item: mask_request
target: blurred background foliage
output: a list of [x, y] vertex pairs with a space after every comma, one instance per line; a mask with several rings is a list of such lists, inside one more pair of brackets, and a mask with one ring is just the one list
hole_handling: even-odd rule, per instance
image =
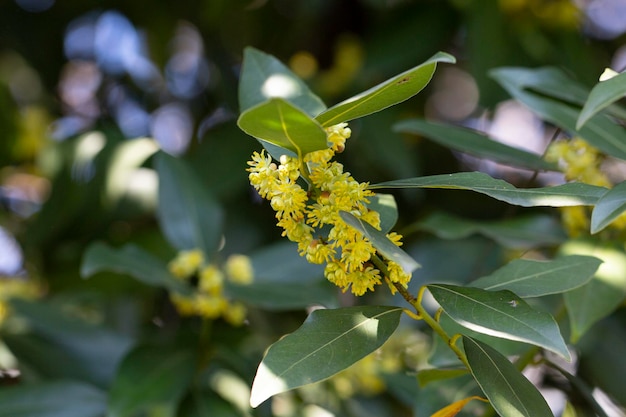
[[[40, 326], [31, 339], [20, 336], [24, 323], [6, 321], [0, 358], [0, 387], [41, 380], [75, 379], [105, 390], [112, 384], [117, 366], [137, 340], [184, 345], [198, 342], [197, 326], [180, 322], [162, 290], [142, 284], [121, 273], [102, 272], [87, 280], [80, 277], [80, 264], [87, 245], [101, 240], [115, 247], [132, 242], [165, 262], [177, 254], [163, 236], [156, 214], [158, 181], [150, 158], [158, 148], [183, 160], [224, 210], [222, 254], [251, 253], [281, 238], [270, 208], [253, 195], [247, 182], [246, 161], [258, 145], [236, 128], [238, 75], [244, 47], [250, 45], [278, 57], [309, 84], [328, 106], [418, 64], [440, 50], [457, 56], [457, 66], [441, 66], [424, 92], [401, 105], [350, 124], [354, 134], [343, 160], [356, 179], [371, 182], [465, 170], [481, 170], [519, 185], [527, 184], [529, 172], [513, 171], [459, 154], [417, 136], [405, 136], [390, 130], [393, 123], [416, 116], [480, 129], [509, 144], [542, 153], [553, 131], [506, 94], [488, 75], [490, 69], [505, 66], [556, 66], [590, 88], [606, 66], [621, 72], [626, 65], [626, 8], [621, 0], [259, 0], [149, 1], [5, 0], [0, 7], [0, 301], [16, 295], [43, 300], [37, 304], [17, 304], [12, 308]], [[509, 215], [504, 205], [479, 195], [431, 190], [396, 194], [400, 213], [398, 229], [409, 232], [408, 249], [423, 266], [418, 275], [422, 279], [464, 282], [491, 271], [518, 253], [482, 235], [452, 241], [444, 240], [415, 225], [435, 210], [475, 220], [497, 220]], [[216, 344], [223, 362], [248, 385], [264, 348], [279, 336], [296, 328], [304, 318], [303, 309], [267, 313], [251, 327], [234, 329], [218, 322]], [[367, 401], [347, 405], [346, 415], [392, 415], [392, 402], [380, 402], [365, 414]], [[211, 386], [210, 404], [236, 414], [235, 400]], [[101, 342], [97, 353], [79, 343], [86, 334]], [[198, 398], [187, 396], [181, 407], [196, 411]], [[74, 318], [82, 320], [56, 332], [49, 329]], [[552, 174], [538, 177], [543, 184], [561, 181]], [[11, 313], [9, 305], [0, 306], [0, 320]], [[338, 303], [354, 303], [342, 296]], [[187, 365], [189, 355], [179, 357]], [[227, 347], [239, 346], [236, 354]]]

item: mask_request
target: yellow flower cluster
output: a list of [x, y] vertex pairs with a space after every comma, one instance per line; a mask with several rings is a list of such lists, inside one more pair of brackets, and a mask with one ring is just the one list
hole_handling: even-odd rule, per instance
[[213, 264], [205, 264], [204, 257], [199, 249], [186, 251], [181, 251], [168, 265], [169, 271], [176, 277], [182, 280], [189, 281], [197, 278], [197, 288], [193, 295], [187, 296], [176, 293], [171, 293], [170, 298], [181, 315], [189, 316], [195, 315], [210, 319], [216, 319], [221, 317], [232, 325], [243, 325], [246, 315], [246, 308], [242, 303], [229, 301], [223, 291], [225, 279], [235, 284], [244, 285], [250, 284], [253, 279], [253, 269], [249, 257], [242, 255], [233, 255], [228, 258], [224, 266], [223, 270]]
[[[254, 152], [248, 168], [250, 182], [262, 197], [269, 200], [284, 235], [290, 240], [298, 243], [299, 253], [312, 263], [319, 264], [326, 263], [325, 277], [344, 291], [350, 288], [352, 293], [360, 296], [382, 282], [381, 271], [372, 264], [372, 257], [377, 253], [372, 243], [340, 218], [340, 211], [348, 212], [380, 230], [380, 220], [379, 213], [367, 207], [369, 197], [375, 194], [368, 189], [368, 183], [358, 183], [348, 172], [344, 172], [342, 164], [332, 160], [335, 153], [342, 152], [351, 133], [345, 122], [326, 129], [329, 148], [309, 153], [301, 159], [282, 155], [278, 165], [264, 152]], [[411, 278], [400, 266], [388, 260], [385, 266], [387, 277], [390, 281], [406, 286]], [[399, 246], [401, 236], [391, 232], [388, 237]], [[303, 189], [298, 180], [302, 177], [309, 183], [309, 190]]]

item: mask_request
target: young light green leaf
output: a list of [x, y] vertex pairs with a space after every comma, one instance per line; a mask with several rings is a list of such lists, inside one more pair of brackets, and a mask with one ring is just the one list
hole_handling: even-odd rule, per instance
[[599, 82], [591, 91], [585, 104], [577, 120], [576, 128], [579, 129], [592, 117], [599, 112], [620, 99], [626, 96], [626, 72], [617, 75], [607, 80]]
[[599, 199], [592, 212], [591, 221], [591, 233], [594, 234], [599, 232], [610, 224], [626, 210], [626, 182], [625, 180], [608, 191]]
[[350, 213], [342, 211], [340, 216], [344, 222], [358, 231], [366, 238], [368, 239], [381, 255], [401, 266], [406, 273], [410, 273], [419, 268], [419, 264], [410, 256], [396, 245], [387, 237], [385, 233], [376, 229], [368, 223], [361, 220]]
[[389, 338], [398, 325], [402, 309], [397, 307], [373, 306], [359, 306], [332, 310], [317, 310], [312, 313], [299, 329], [276, 342], [267, 351], [257, 371], [252, 387], [250, 403], [252, 407], [256, 407], [271, 396], [304, 385], [323, 380], [343, 370], [377, 349]]
[[[179, 402], [193, 378], [196, 362], [195, 354], [190, 350], [174, 350], [161, 347], [140, 346], [128, 354], [119, 367], [117, 376], [110, 390], [109, 407], [108, 417], [129, 417], [144, 413], [152, 416], [155, 411], [176, 410]], [[160, 415], [176, 415], [172, 414], [158, 414]]]
[[164, 287], [182, 294], [189, 294], [191, 289], [168, 272], [166, 263], [135, 245], [128, 244], [119, 249], [113, 248], [102, 242], [95, 242], [89, 246], [85, 252], [81, 266], [81, 276], [85, 278], [102, 271], [113, 271], [118, 273], [127, 274], [140, 281], [151, 286]]
[[524, 375], [519, 372], [511, 362], [496, 350], [484, 343], [463, 335], [463, 345], [470, 367], [470, 371], [498, 414], [503, 417], [554, 417], [546, 401], [536, 388]]
[[455, 58], [447, 53], [439, 52], [422, 64], [395, 76], [376, 86], [344, 101], [317, 115], [316, 119], [322, 126], [327, 127], [358, 118], [377, 112], [409, 99], [421, 91], [431, 80], [438, 62], [447, 63], [456, 63]]
[[326, 131], [319, 124], [303, 111], [284, 100], [279, 98], [274, 98], [251, 108], [242, 113], [238, 120], [238, 126], [246, 133], [258, 139], [294, 152], [300, 158], [308, 153], [328, 148]]
[[393, 126], [394, 131], [422, 135], [443, 146], [481, 158], [487, 159], [507, 165], [534, 170], [558, 170], [557, 166], [544, 160], [539, 155], [519, 149], [491, 139], [487, 136], [478, 132], [465, 128], [430, 122], [423, 120], [412, 119], [399, 122]]
[[588, 256], [573, 255], [557, 258], [550, 261], [542, 261], [522, 259], [514, 260], [490, 275], [480, 278], [469, 285], [491, 291], [508, 290], [523, 298], [536, 297], [566, 292], [584, 285], [591, 279], [602, 262], [599, 258]]
[[283, 98], [304, 111], [311, 116], [315, 116], [327, 108], [318, 96], [312, 93], [305, 83], [276, 58], [252, 47], [245, 47], [239, 86], [239, 97], [240, 111], [243, 112], [272, 98]]
[[571, 183], [555, 186], [536, 188], [517, 188], [503, 180], [495, 179], [484, 173], [478, 172], [463, 172], [459, 173], [429, 176], [397, 180], [370, 185], [369, 189], [406, 188], [432, 188], [468, 190], [480, 193], [510, 204], [526, 207], [544, 206], [559, 207], [582, 205], [594, 205], [605, 192], [607, 188], [581, 183]]
[[534, 310], [526, 302], [510, 291], [499, 291], [493, 292], [480, 289], [441, 284], [432, 284], [427, 286], [433, 296], [447, 314], [456, 322], [472, 330], [489, 335], [536, 345], [557, 353], [569, 361], [570, 355], [561, 335], [556, 322], [550, 314]]
[[161, 229], [171, 245], [180, 250], [201, 249], [206, 257], [212, 256], [219, 246], [222, 234], [223, 213], [221, 207], [205, 187], [182, 160], [161, 152], [155, 156], [155, 164], [159, 179], [159, 202], [157, 215]]

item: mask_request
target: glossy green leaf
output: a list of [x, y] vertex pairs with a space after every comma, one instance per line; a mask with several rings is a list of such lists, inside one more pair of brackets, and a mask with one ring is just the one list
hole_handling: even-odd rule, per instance
[[570, 361], [570, 355], [556, 323], [550, 314], [535, 310], [519, 297], [510, 291], [487, 291], [482, 289], [440, 284], [429, 284], [428, 288], [432, 295], [450, 317], [458, 323], [472, 330], [489, 335], [536, 345], [558, 354]]
[[465, 128], [420, 120], [412, 119], [401, 121], [393, 126], [394, 131], [422, 135], [443, 146], [481, 158], [512, 166], [534, 170], [558, 170], [557, 166], [544, 160], [541, 156], [524, 150], [509, 146], [501, 142], [492, 139], [482, 133]]
[[42, 382], [31, 384], [24, 384], [3, 387], [0, 391], [0, 417], [101, 417], [106, 411], [107, 398], [105, 393], [87, 384], [66, 380], [62, 381]]
[[506, 357], [486, 344], [466, 336], [463, 336], [463, 344], [472, 374], [498, 414], [503, 417], [554, 417], [546, 401], [534, 385], [511, 364]]
[[591, 233], [594, 234], [599, 232], [609, 225], [626, 210], [626, 181], [624, 181], [609, 190], [599, 199], [592, 212], [591, 221]]
[[586, 333], [593, 324], [612, 313], [623, 301], [626, 294], [626, 254], [622, 249], [608, 245], [597, 244], [581, 241], [572, 241], [561, 247], [560, 252], [565, 255], [583, 255], [595, 257], [603, 261], [592, 279], [585, 285], [564, 294], [565, 303], [570, 321], [570, 338], [572, 342], [578, 341], [581, 336]]
[[266, 353], [258, 369], [253, 383], [250, 403], [254, 408], [273, 395], [304, 385], [323, 380], [341, 371], [380, 347], [391, 335], [398, 325], [402, 309], [397, 307], [373, 306], [360, 306], [331, 310], [317, 310], [312, 313], [298, 330], [284, 337], [272, 345]]
[[350, 213], [342, 211], [340, 216], [344, 222], [358, 231], [366, 238], [367, 238], [382, 256], [400, 265], [406, 273], [410, 273], [419, 268], [419, 264], [409, 255], [388, 238], [385, 233], [376, 229], [368, 223], [361, 220]]
[[582, 286], [591, 279], [602, 262], [599, 258], [587, 256], [571, 255], [548, 261], [521, 259], [514, 260], [490, 275], [478, 279], [468, 285], [491, 291], [508, 290], [523, 298], [536, 297], [566, 292]]
[[576, 128], [579, 129], [593, 116], [615, 102], [626, 96], [626, 73], [621, 73], [607, 80], [599, 82], [591, 91], [585, 104], [577, 120]]
[[134, 416], [141, 412], [149, 414], [158, 410], [164, 416], [174, 416], [180, 400], [193, 378], [196, 362], [195, 354], [188, 350], [175, 350], [162, 347], [141, 346], [135, 349], [127, 355], [119, 367], [117, 376], [110, 390], [109, 407], [108, 417], [119, 417]]
[[81, 266], [81, 277], [86, 278], [102, 271], [112, 271], [123, 274], [127, 274], [148, 285], [166, 288], [184, 294], [190, 293], [191, 289], [180, 280], [171, 275], [168, 270], [165, 262], [133, 244], [128, 244], [119, 249], [113, 248], [102, 242], [95, 242], [88, 247], [84, 255]]
[[282, 63], [274, 57], [252, 47], [245, 47], [239, 86], [239, 104], [241, 113], [272, 98], [282, 98], [290, 102], [310, 115], [315, 116], [327, 108], [318, 96], [312, 93], [306, 84]]
[[311, 152], [328, 148], [327, 135], [324, 129], [314, 120], [304, 112], [283, 99], [274, 98], [249, 109], [242, 113], [238, 120], [238, 126], [246, 133], [260, 140], [291, 151], [301, 157]]
[[553, 216], [538, 214], [527, 215], [509, 219], [490, 221], [481, 221], [465, 219], [447, 213], [435, 212], [412, 226], [418, 229], [427, 231], [443, 239], [461, 239], [474, 234], [481, 234], [497, 242], [501, 245], [508, 248], [524, 249], [559, 244], [566, 240], [568, 236], [564, 233], [561, 223]]
[[385, 233], [389, 233], [395, 225], [398, 219], [398, 210], [394, 195], [378, 193], [368, 198], [370, 202], [367, 206], [369, 209], [378, 212], [380, 216], [380, 223], [381, 231]]
[[545, 206], [560, 207], [582, 205], [594, 205], [608, 189], [583, 183], [571, 183], [555, 186], [536, 188], [517, 188], [503, 180], [495, 179], [484, 173], [478, 172], [462, 172], [459, 173], [429, 176], [397, 180], [370, 185], [369, 189], [412, 188], [431, 188], [468, 190], [480, 193], [510, 204], [526, 207]]
[[579, 130], [576, 127], [579, 111], [578, 109], [562, 102], [541, 96], [524, 89], [525, 85], [520, 80], [519, 69], [501, 68], [490, 72], [492, 77], [507, 90], [510, 95], [522, 103], [544, 120], [554, 124], [569, 133], [579, 135], [593, 146], [610, 155], [622, 159], [626, 159], [626, 131], [605, 115], [599, 114], [593, 117]]
[[422, 90], [430, 81], [439, 62], [446, 63], [456, 63], [455, 58], [447, 53], [439, 52], [422, 64], [393, 77], [378, 85], [338, 104], [319, 114], [316, 119], [321, 125], [327, 127], [358, 118], [377, 112], [411, 98]]

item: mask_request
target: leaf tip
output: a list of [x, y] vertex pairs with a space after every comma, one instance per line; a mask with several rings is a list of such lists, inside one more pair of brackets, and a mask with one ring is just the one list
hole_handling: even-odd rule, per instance
[[264, 362], [261, 362], [251, 388], [250, 403], [251, 408], [255, 408], [274, 395], [283, 392], [287, 391], [290, 389], [282, 378], [277, 376], [268, 368]]

